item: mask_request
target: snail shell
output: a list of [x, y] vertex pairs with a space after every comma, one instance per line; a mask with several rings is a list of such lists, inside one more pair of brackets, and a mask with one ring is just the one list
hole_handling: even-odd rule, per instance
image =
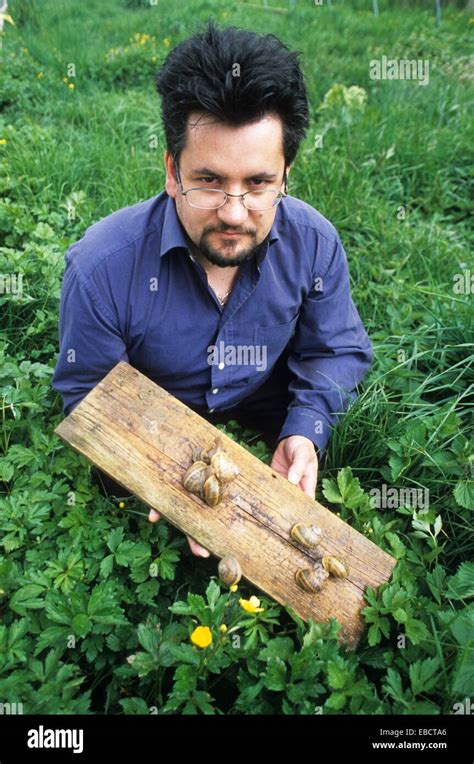
[[208, 449], [197, 447], [193, 449], [192, 454], [192, 461], [203, 461], [207, 464], [209, 464], [211, 460], [211, 457], [218, 453], [222, 452], [222, 441], [221, 436], [217, 436], [214, 441], [214, 445]]
[[214, 506], [220, 502], [223, 495], [222, 484], [214, 473], [211, 467], [206, 468], [205, 478], [201, 490], [201, 498], [210, 506]]
[[321, 529], [314, 525], [298, 523], [292, 527], [290, 532], [291, 538], [307, 548], [315, 547], [321, 542]]
[[349, 568], [347, 564], [342, 560], [334, 556], [330, 555], [326, 555], [322, 557], [322, 564], [325, 570], [334, 576], [341, 578], [346, 578], [349, 573]]
[[193, 462], [197, 461], [201, 461], [206, 463], [209, 464], [209, 459], [206, 450], [202, 448], [198, 447], [197, 447], [193, 449], [192, 454], [192, 458]]
[[226, 556], [219, 561], [218, 570], [219, 579], [225, 584], [229, 586], [236, 584], [240, 581], [242, 573], [239, 562], [234, 558], [230, 556]]
[[239, 473], [239, 468], [226, 454], [221, 451], [219, 451], [211, 456], [210, 461], [211, 466], [219, 480], [224, 483], [227, 483], [233, 480]]
[[183, 476], [182, 483], [185, 489], [193, 493], [200, 495], [209, 465], [202, 461], [195, 461], [187, 470]]
[[295, 575], [296, 580], [299, 586], [306, 591], [311, 592], [316, 592], [321, 588], [329, 576], [329, 574], [320, 563], [316, 563], [312, 568], [298, 570]]

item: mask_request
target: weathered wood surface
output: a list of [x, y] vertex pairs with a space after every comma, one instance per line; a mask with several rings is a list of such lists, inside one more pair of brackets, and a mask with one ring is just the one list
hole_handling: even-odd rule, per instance
[[[367, 586], [377, 587], [389, 579], [396, 561], [368, 539], [251, 454], [244, 448], [222, 433], [224, 451], [239, 465], [240, 475], [226, 487], [225, 498], [215, 507], [210, 507], [182, 487], [181, 477], [192, 462], [191, 455], [193, 447], [210, 447], [219, 431], [212, 425], [127, 363], [121, 361], [110, 372], [57, 427], [55, 432], [76, 450], [148, 505], [154, 507], [173, 525], [196, 540], [218, 558], [230, 554], [240, 561], [243, 577], [305, 620], [325, 621], [330, 616], [336, 617], [342, 625], [341, 636], [349, 645], [355, 646], [364, 628], [359, 610], [365, 605], [363, 594]], [[315, 594], [307, 593], [296, 584], [295, 573], [299, 568], [309, 567], [322, 553], [334, 554], [347, 560], [350, 570], [348, 579], [329, 578], [321, 591]], [[312, 522], [322, 528], [322, 542], [316, 550], [305, 549], [290, 539], [290, 529], [295, 522]]]

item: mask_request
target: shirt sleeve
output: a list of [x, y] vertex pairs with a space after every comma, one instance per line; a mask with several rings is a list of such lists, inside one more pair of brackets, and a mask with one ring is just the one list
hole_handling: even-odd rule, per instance
[[103, 378], [120, 360], [128, 361], [127, 349], [118, 327], [118, 321], [112, 310], [106, 307], [94, 288], [79, 271], [73, 258], [67, 258], [61, 293], [59, 323], [59, 339], [60, 349], [51, 384], [53, 389], [62, 395], [64, 412], [66, 416]]
[[328, 258], [329, 262], [323, 273], [314, 273], [313, 287], [308, 293], [301, 309], [295, 333], [289, 348], [288, 367], [294, 376], [289, 385], [291, 399], [286, 420], [280, 433], [278, 440], [294, 435], [306, 436], [313, 442], [320, 454], [324, 451], [339, 415], [347, 410], [349, 404], [358, 396], [354, 389], [371, 366], [373, 353], [371, 344], [351, 297], [347, 257], [337, 232], [336, 239]]

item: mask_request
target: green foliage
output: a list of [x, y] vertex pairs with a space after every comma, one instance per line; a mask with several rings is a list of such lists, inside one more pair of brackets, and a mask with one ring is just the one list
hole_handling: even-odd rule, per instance
[[[260, 593], [243, 583], [236, 592], [222, 589], [215, 577], [215, 561], [192, 558], [183, 536], [163, 521], [150, 525], [144, 505], [127, 498], [124, 509], [100, 495], [87, 462], [53, 435], [63, 408], [49, 385], [55, 362], [59, 300], [65, 250], [93, 222], [116, 209], [156, 194], [162, 187], [161, 151], [165, 148], [152, 77], [173, 45], [192, 31], [181, 7], [127, 0], [91, 0], [59, 18], [55, 0], [12, 0], [8, 7], [16, 26], [5, 24], [0, 53], [0, 275], [24, 277], [20, 293], [0, 292], [0, 695], [3, 702], [22, 702], [25, 713], [390, 714], [452, 713], [454, 703], [471, 696], [474, 683], [473, 443], [469, 427], [469, 395], [472, 391], [472, 295], [453, 292], [453, 276], [465, 272], [468, 247], [469, 121], [468, 15], [443, 5], [443, 25], [436, 29], [432, 5], [381, 0], [378, 20], [364, 2], [334, 2], [332, 11], [299, 1], [289, 14], [259, 10], [254, 3], [212, 3], [215, 20], [273, 33], [302, 51], [314, 123], [291, 172], [290, 193], [312, 204], [337, 226], [348, 254], [354, 300], [375, 347], [374, 365], [353, 405], [336, 427], [321, 466], [316, 498], [398, 560], [391, 580], [377, 591], [367, 589], [362, 617], [367, 628], [356, 650], [349, 651], [340, 640], [338, 622], [307, 623], [263, 595], [257, 610], [245, 610], [241, 603]], [[410, 82], [373, 82], [368, 76], [368, 59], [383, 56], [431, 59], [429, 89]], [[232, 421], [220, 428], [268, 465], [272, 455], [259, 434]], [[211, 9], [207, 2], [193, 5], [193, 20], [205, 21]], [[202, 626], [213, 641], [202, 648], [190, 638]], [[417, 505], [415, 490], [428, 499]]]

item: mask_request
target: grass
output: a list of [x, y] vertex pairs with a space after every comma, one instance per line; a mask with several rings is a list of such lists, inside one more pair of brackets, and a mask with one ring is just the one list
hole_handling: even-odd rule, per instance
[[[471, 237], [468, 188], [472, 173], [472, 74], [469, 43], [472, 18], [455, 5], [444, 6], [441, 27], [436, 26], [432, 5], [379, 2], [380, 16], [375, 18], [368, 3], [333, 2], [333, 10], [300, 0], [290, 13], [254, 7], [255, 3], [195, 2], [191, 14], [178, 7], [106, 0], [77, 4], [47, 0], [40, 3], [12, 0], [9, 10], [17, 26], [5, 25], [1, 54], [0, 119], [0, 274], [23, 273], [23, 296], [0, 294], [0, 417], [0, 526], [3, 532], [0, 577], [4, 663], [0, 675], [0, 697], [23, 702], [28, 713], [149, 713], [152, 706], [160, 713], [314, 713], [315, 706], [327, 713], [453, 713], [454, 704], [472, 696], [474, 686], [473, 625], [474, 565], [472, 462], [472, 292], [454, 290], [456, 274], [467, 275]], [[291, 172], [290, 193], [309, 202], [336, 225], [348, 255], [353, 297], [374, 345], [375, 360], [354, 404], [333, 433], [319, 480], [317, 498], [399, 560], [394, 577], [378, 594], [368, 592], [364, 616], [368, 629], [357, 651], [350, 655], [338, 639], [335, 623], [306, 625], [263, 596], [264, 614], [244, 616], [237, 598], [256, 593], [244, 585], [235, 596], [218, 590], [213, 563], [190, 558], [183, 537], [164, 523], [151, 527], [141, 502], [129, 499], [124, 510], [98, 494], [89, 466], [52, 434], [62, 415], [61, 401], [48, 387], [57, 351], [57, 322], [64, 252], [93, 222], [119, 208], [153, 196], [163, 190], [163, 138], [152, 74], [170, 49], [210, 15], [219, 22], [273, 33], [301, 52], [311, 100], [312, 126]], [[429, 59], [430, 83], [370, 80], [369, 60], [382, 57]], [[374, 508], [368, 493], [384, 483], [395, 488], [420, 487], [430, 490], [429, 512], [421, 517], [413, 507]], [[321, 109], [326, 95], [336, 83], [365, 89], [366, 107]], [[208, 663], [188, 639], [197, 623], [209, 626], [215, 638]], [[271, 457], [256, 435], [235, 425], [227, 430], [265, 461]], [[224, 612], [232, 615], [240, 641], [237, 647], [219, 631]], [[40, 682], [39, 663], [51, 681]], [[148, 574], [152, 560], [160, 575]]]

